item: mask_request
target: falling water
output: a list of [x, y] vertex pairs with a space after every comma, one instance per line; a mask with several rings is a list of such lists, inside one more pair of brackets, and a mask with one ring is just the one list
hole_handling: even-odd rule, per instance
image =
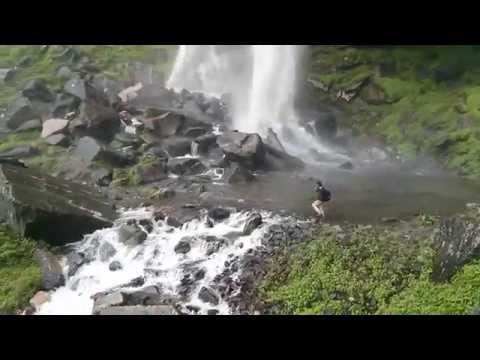
[[298, 68], [303, 52], [303, 47], [295, 45], [246, 45], [242, 46], [216, 45], [182, 45], [179, 50], [172, 74], [167, 82], [167, 87], [179, 91], [183, 89], [219, 97], [225, 94], [231, 94], [232, 100], [233, 126], [240, 131], [258, 133], [266, 137], [269, 127], [277, 132], [288, 151], [295, 155], [308, 155], [308, 150], [313, 148], [322, 153], [332, 154], [331, 150], [319, 142], [317, 138], [308, 133], [303, 127], [299, 126], [299, 118], [295, 110], [294, 102], [298, 84], [297, 83]]

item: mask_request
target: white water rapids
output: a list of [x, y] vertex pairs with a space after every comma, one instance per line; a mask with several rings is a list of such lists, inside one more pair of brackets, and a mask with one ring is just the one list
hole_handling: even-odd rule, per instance
[[[178, 295], [178, 288], [184, 275], [185, 269], [192, 265], [205, 272], [205, 276], [195, 284], [190, 300], [182, 305], [200, 307], [199, 314], [206, 314], [208, 310], [217, 309], [219, 314], [230, 314], [229, 305], [219, 297], [219, 303], [215, 306], [205, 303], [198, 298], [198, 293], [203, 286], [209, 287], [215, 277], [225, 270], [225, 262], [244, 255], [250, 250], [260, 246], [262, 237], [272, 224], [281, 222], [282, 218], [262, 211], [264, 223], [250, 235], [242, 237], [242, 231], [249, 214], [244, 212], [232, 213], [229, 218], [210, 227], [206, 225], [205, 219], [196, 219], [186, 223], [180, 228], [171, 227], [163, 220], [153, 221], [153, 208], [143, 208], [125, 211], [113, 227], [96, 231], [74, 246], [77, 252], [94, 251], [94, 261], [80, 267], [72, 277], [67, 276], [68, 269], [65, 267], [66, 284], [52, 293], [50, 301], [42, 306], [37, 314], [58, 315], [91, 315], [94, 302], [91, 296], [126, 283], [137, 277], [145, 277], [145, 284], [139, 289], [122, 288], [122, 291], [137, 290], [152, 285], [160, 286], [162, 295]], [[128, 247], [119, 241], [118, 228], [131, 219], [150, 219], [153, 223], [153, 230], [142, 244], [134, 247]], [[214, 236], [223, 240], [227, 243], [214, 254], [206, 255], [208, 245], [207, 236]], [[107, 242], [115, 248], [116, 254], [106, 261], [102, 261], [99, 249]], [[190, 238], [191, 250], [185, 254], [177, 254], [174, 248], [184, 238]], [[117, 260], [123, 268], [114, 272], [109, 269], [109, 264]]]

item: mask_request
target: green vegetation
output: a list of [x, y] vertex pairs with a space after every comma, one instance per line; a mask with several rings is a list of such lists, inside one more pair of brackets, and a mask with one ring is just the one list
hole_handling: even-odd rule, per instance
[[[331, 86], [329, 93], [317, 88], [311, 95], [311, 101], [332, 103], [343, 108], [345, 115], [340, 119], [340, 125], [354, 129], [355, 133], [367, 134], [384, 139], [386, 143], [396, 146], [399, 152], [408, 157], [413, 157], [419, 154], [433, 154], [449, 168], [467, 176], [479, 178], [480, 174], [480, 86], [480, 47], [472, 46], [400, 46], [366, 47], [332, 46], [314, 48], [311, 55], [310, 70], [310, 78]], [[349, 103], [339, 103], [336, 99], [337, 90], [345, 89], [367, 75], [369, 80], [359, 96]]]
[[407, 230], [400, 227], [382, 228], [356, 228], [343, 234], [324, 229], [319, 232], [315, 240], [284, 252], [274, 258], [269, 265], [266, 275], [260, 288], [262, 296], [274, 313], [287, 314], [467, 314], [480, 305], [480, 261], [474, 262], [467, 265], [453, 277], [450, 283], [436, 284], [430, 280], [433, 252], [431, 248], [431, 236], [437, 223], [437, 218], [422, 215], [413, 229]]
[[35, 249], [35, 243], [31, 240], [19, 238], [2, 226], [0, 226], [0, 313], [5, 313], [10, 314], [19, 309], [28, 305], [29, 300], [39, 288], [41, 283], [41, 273], [39, 268], [33, 259], [33, 253]]

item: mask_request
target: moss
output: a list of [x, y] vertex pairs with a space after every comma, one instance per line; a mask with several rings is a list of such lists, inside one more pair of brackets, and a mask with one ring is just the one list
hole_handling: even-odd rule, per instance
[[376, 84], [381, 87], [384, 92], [386, 96], [385, 101], [389, 103], [394, 103], [405, 97], [410, 96], [415, 96], [420, 90], [420, 86], [421, 85], [395, 78], [380, 77], [375, 80]]
[[35, 248], [35, 243], [31, 240], [19, 238], [5, 228], [0, 225], [0, 313], [5, 313], [10, 314], [28, 305], [28, 301], [40, 287], [41, 283], [41, 272], [38, 266], [33, 259], [33, 255]]
[[263, 298], [275, 313], [300, 314], [374, 314], [381, 308], [387, 305], [392, 297], [401, 292], [411, 283], [412, 279], [419, 278], [424, 271], [428, 271], [431, 262], [432, 252], [429, 246], [429, 240], [420, 235], [415, 239], [408, 241], [400, 230], [391, 228], [387, 230], [375, 229], [357, 229], [348, 233], [349, 240], [342, 245], [338, 241], [335, 236], [324, 231], [318, 234], [317, 239], [307, 244], [286, 251], [272, 260], [261, 288]]
[[480, 87], [476, 87], [474, 88], [468, 89], [467, 93], [466, 104], [467, 109], [469, 114], [470, 114], [480, 119]]

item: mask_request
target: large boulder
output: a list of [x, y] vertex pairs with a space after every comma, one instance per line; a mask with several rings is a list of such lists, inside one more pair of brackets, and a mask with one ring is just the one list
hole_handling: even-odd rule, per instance
[[147, 237], [147, 233], [142, 230], [137, 224], [122, 224], [118, 230], [119, 241], [124, 244], [131, 247], [137, 246], [145, 241]]
[[213, 134], [206, 134], [198, 137], [192, 142], [196, 144], [198, 154], [204, 155], [206, 154], [212, 149], [218, 146], [217, 143], [217, 135]]
[[236, 162], [240, 163], [249, 168], [255, 169], [263, 165], [265, 161], [265, 148], [261, 137], [257, 134], [248, 134], [234, 131], [230, 131], [224, 133], [217, 138], [217, 142], [219, 146], [224, 153], [228, 161]]
[[224, 169], [224, 173], [223, 178], [224, 181], [231, 184], [238, 183], [250, 182], [256, 179], [252, 172], [241, 165], [233, 163], [231, 163], [228, 167]]
[[65, 83], [64, 88], [64, 92], [68, 94], [72, 95], [78, 98], [82, 101], [85, 101], [87, 97], [85, 81], [79, 78], [73, 78]]
[[87, 186], [63, 180], [43, 174], [34, 170], [8, 165], [0, 165], [0, 218], [21, 235], [37, 239], [41, 239], [55, 245], [64, 244], [81, 240], [85, 234], [91, 233], [100, 228], [110, 227], [116, 215], [112, 205], [96, 190]]
[[251, 215], [250, 215], [246, 222], [246, 223], [243, 230], [243, 234], [245, 235], [249, 235], [257, 228], [262, 224], [262, 217], [259, 213], [255, 213]]
[[147, 129], [154, 131], [157, 136], [164, 137], [168, 137], [173, 136], [178, 134], [185, 122], [185, 116], [181, 115], [170, 112], [166, 112], [158, 116], [151, 118], [146, 118], [141, 120]]
[[265, 144], [264, 147], [266, 152], [265, 159], [265, 168], [272, 170], [301, 170], [305, 168], [305, 163], [301, 160], [295, 157], [290, 155], [283, 151], [278, 150], [274, 147]]
[[196, 158], [170, 158], [167, 165], [169, 171], [177, 175], [195, 175], [200, 174], [206, 171], [206, 167]]
[[475, 257], [480, 255], [480, 226], [477, 219], [462, 215], [459, 215], [443, 219], [440, 225], [440, 230], [435, 238], [436, 252], [433, 265], [432, 280], [439, 282], [448, 281], [460, 267]]
[[166, 179], [168, 178], [167, 167], [165, 159], [160, 158], [156, 159], [155, 158], [143, 161], [132, 170], [132, 179], [134, 184], [137, 185], [146, 184]]
[[27, 98], [32, 101], [52, 102], [55, 100], [55, 96], [53, 92], [47, 87], [45, 81], [39, 79], [35, 79], [28, 82], [22, 91], [23, 96]]
[[9, 105], [4, 116], [0, 121], [3, 122], [8, 129], [15, 130], [23, 124], [28, 121], [38, 118], [38, 114], [34, 110], [31, 102], [26, 98], [22, 96], [19, 96], [11, 103]]
[[180, 137], [175, 136], [167, 139], [162, 140], [161, 143], [162, 148], [171, 156], [175, 157], [183, 156], [191, 153], [191, 144], [192, 143], [191, 139]]
[[112, 106], [116, 106], [121, 100], [118, 94], [121, 90], [121, 86], [118, 82], [108, 78], [102, 74], [98, 74], [93, 77], [92, 86], [99, 92], [104, 94], [107, 99]]
[[65, 285], [65, 279], [63, 273], [62, 268], [57, 258], [51, 253], [46, 250], [41, 249], [37, 249], [34, 254], [34, 258], [41, 270], [42, 276], [42, 289], [48, 291], [64, 285]]
[[73, 155], [78, 158], [81, 159], [87, 163], [89, 163], [99, 158], [103, 149], [101, 144], [95, 139], [87, 136], [80, 139], [77, 144], [73, 152]]

